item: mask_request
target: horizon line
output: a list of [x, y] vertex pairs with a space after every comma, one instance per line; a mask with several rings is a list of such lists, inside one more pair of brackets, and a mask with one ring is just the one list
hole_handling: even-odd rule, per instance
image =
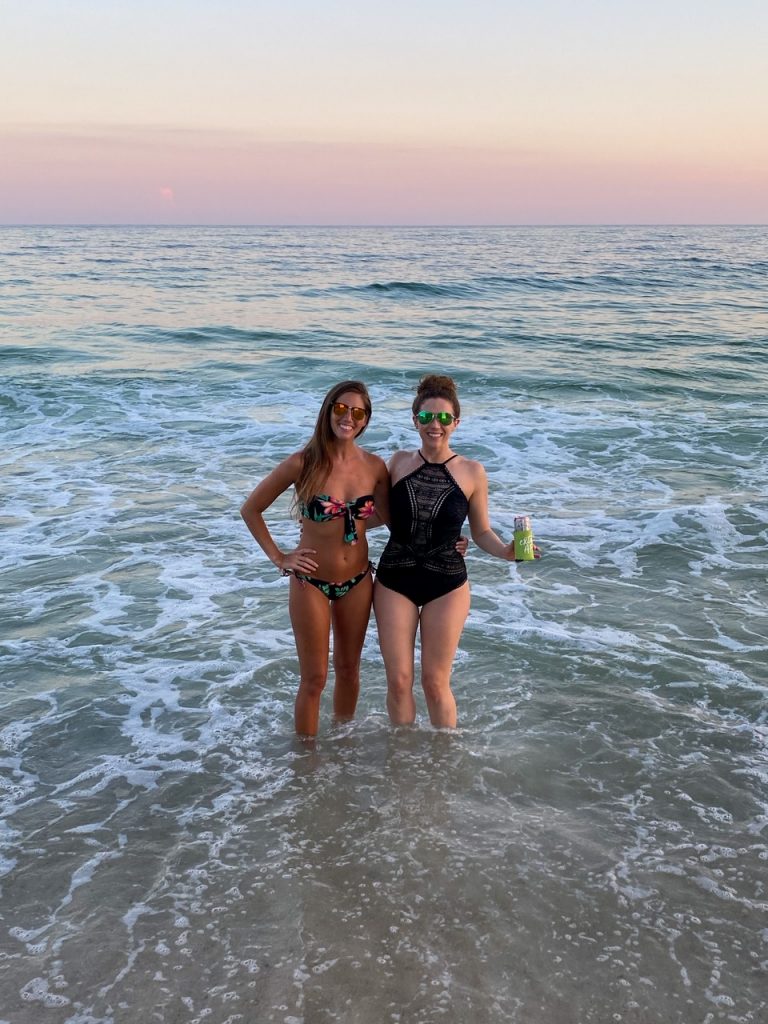
[[122, 222], [118, 221], [70, 222], [0, 222], [0, 229], [29, 228], [210, 228], [302, 229], [311, 228], [350, 230], [355, 229], [489, 229], [534, 228], [649, 228], [768, 227], [768, 222], [726, 221], [682, 222], [567, 222], [547, 223], [539, 222], [481, 223], [365, 223], [319, 222], [286, 223], [244, 222], [240, 223], [202, 222]]

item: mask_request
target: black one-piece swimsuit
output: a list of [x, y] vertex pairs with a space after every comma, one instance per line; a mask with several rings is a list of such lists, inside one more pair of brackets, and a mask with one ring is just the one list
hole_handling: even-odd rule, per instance
[[460, 587], [467, 579], [465, 560], [455, 549], [469, 506], [468, 500], [446, 467], [455, 455], [443, 463], [430, 463], [419, 453], [424, 463], [392, 487], [390, 497], [391, 535], [379, 561], [377, 579], [387, 588], [403, 595], [416, 605], [421, 606]]

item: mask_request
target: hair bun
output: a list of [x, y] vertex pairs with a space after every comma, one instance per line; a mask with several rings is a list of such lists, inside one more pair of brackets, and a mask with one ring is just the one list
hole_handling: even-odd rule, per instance
[[458, 418], [460, 414], [460, 406], [455, 381], [448, 375], [428, 374], [422, 377], [418, 385], [413, 407], [414, 414], [418, 411], [422, 403], [431, 398], [442, 398], [450, 402], [454, 408], [454, 413]]
[[452, 378], [446, 375], [428, 374], [421, 378], [416, 392], [435, 389], [442, 390], [451, 390], [456, 393], [456, 385]]

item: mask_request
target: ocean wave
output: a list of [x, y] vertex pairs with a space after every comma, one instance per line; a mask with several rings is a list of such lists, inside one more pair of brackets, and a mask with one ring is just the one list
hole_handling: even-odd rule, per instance
[[[135, 1017], [301, 1019], [317, 1008], [344, 1020], [353, 983], [359, 1019], [379, 1020], [383, 1000], [424, 1022], [444, 1015], [494, 1022], [566, 1018], [577, 1001], [585, 1019], [645, 1011], [655, 1020], [704, 1019], [720, 1007], [746, 1021], [760, 1005], [759, 976], [731, 951], [759, 949], [765, 910], [766, 657], [768, 633], [764, 554], [768, 540], [765, 374], [758, 317], [743, 317], [733, 304], [754, 302], [756, 279], [673, 262], [685, 250], [724, 266], [747, 267], [746, 233], [648, 229], [455, 232], [112, 231], [52, 232], [73, 273], [124, 246], [82, 303], [51, 270], [50, 252], [27, 252], [32, 285], [19, 294], [0, 389], [4, 428], [0, 643], [0, 867], [7, 934], [6, 1015], [108, 1021], [125, 1001]], [[363, 648], [361, 705], [355, 722], [332, 723], [330, 691], [323, 699], [320, 737], [311, 748], [293, 739], [292, 715], [299, 670], [287, 610], [288, 589], [238, 519], [237, 508], [255, 483], [310, 437], [321, 396], [336, 380], [357, 375], [369, 384], [375, 412], [362, 444], [383, 457], [418, 443], [410, 413], [414, 383], [433, 368], [455, 376], [463, 403], [454, 449], [487, 467], [491, 524], [507, 539], [518, 511], [530, 513], [544, 557], [533, 565], [508, 564], [470, 546], [471, 609], [453, 671], [461, 728], [451, 735], [432, 731], [417, 687], [418, 724], [404, 731], [388, 725], [385, 676], [373, 620]], [[199, 290], [169, 288], [184, 272], [179, 260], [152, 266], [148, 247], [187, 243]], [[299, 529], [286, 493], [266, 515], [277, 544], [296, 545]], [[510, 996], [509, 963], [526, 962]], [[383, 529], [370, 537], [374, 559], [384, 544]]]
[[464, 297], [472, 292], [471, 286], [464, 284], [446, 284], [417, 281], [404, 281], [394, 280], [386, 282], [373, 282], [362, 285], [352, 285], [340, 288], [339, 291], [354, 294], [377, 296], [410, 297], [415, 299], [424, 298], [451, 298]]
[[[48, 345], [26, 345], [22, 346], [6, 345], [0, 345], [0, 366], [5, 364], [9, 367], [18, 366], [23, 368], [40, 366], [50, 364], [66, 364], [91, 363], [95, 358], [97, 362], [100, 357], [89, 351], [78, 350], [71, 345], [52, 346]], [[102, 358], [105, 360], [109, 357], [105, 354]]]

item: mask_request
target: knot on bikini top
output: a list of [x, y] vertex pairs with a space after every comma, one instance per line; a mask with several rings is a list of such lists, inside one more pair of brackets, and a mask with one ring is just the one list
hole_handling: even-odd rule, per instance
[[324, 522], [339, 518], [344, 518], [344, 543], [355, 544], [358, 538], [354, 520], [365, 520], [375, 513], [374, 494], [368, 494], [347, 502], [328, 495], [314, 495], [307, 503], [301, 502], [298, 507], [301, 516], [315, 522]]

